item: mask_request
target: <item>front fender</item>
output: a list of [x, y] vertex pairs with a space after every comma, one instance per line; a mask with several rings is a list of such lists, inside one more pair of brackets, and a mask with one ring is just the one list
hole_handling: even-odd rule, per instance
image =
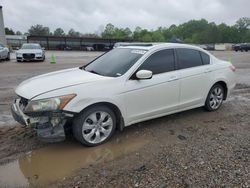
[[77, 100], [77, 99], [78, 98], [74, 99], [64, 107], [65, 112], [66, 111], [71, 111], [69, 112], [79, 113], [86, 108], [92, 105], [99, 103], [109, 103], [116, 106], [120, 111], [122, 116], [125, 117], [125, 110], [123, 106], [119, 101], [115, 99], [105, 98], [85, 98]]

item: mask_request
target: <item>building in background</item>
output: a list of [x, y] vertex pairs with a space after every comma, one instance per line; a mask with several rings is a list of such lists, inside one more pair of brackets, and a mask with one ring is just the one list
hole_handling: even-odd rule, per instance
[[25, 35], [6, 35], [6, 38], [7, 44], [9, 48], [14, 50], [21, 47], [23, 43], [27, 43], [27, 36]]
[[72, 50], [93, 51], [107, 51], [113, 48], [114, 44], [118, 42], [128, 42], [128, 40], [116, 39], [93, 38], [87, 37], [79, 37], [59, 36], [27, 36], [27, 42], [30, 43], [38, 43], [43, 47], [48, 50]]
[[2, 6], [0, 4], [0, 43], [2, 43], [4, 45], [8, 44], [7, 43], [5, 33], [4, 21], [3, 16]]

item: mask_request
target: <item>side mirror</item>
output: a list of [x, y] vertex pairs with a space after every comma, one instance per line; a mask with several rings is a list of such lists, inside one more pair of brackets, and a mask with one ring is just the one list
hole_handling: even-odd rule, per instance
[[17, 47], [16, 46], [16, 50], [19, 50], [21, 48]]
[[136, 78], [141, 80], [142, 79], [151, 79], [153, 75], [152, 71], [146, 70], [141, 70], [136, 73]]
[[42, 50], [45, 51], [45, 49], [46, 48], [42, 47]]

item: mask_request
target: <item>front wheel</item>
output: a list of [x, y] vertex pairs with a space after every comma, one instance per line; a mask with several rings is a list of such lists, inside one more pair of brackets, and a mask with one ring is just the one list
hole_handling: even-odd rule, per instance
[[222, 105], [225, 93], [224, 88], [219, 84], [215, 84], [210, 90], [205, 103], [205, 106], [204, 106], [206, 110], [210, 111], [214, 111], [218, 110], [221, 106]]
[[73, 134], [75, 138], [83, 144], [87, 146], [94, 146], [99, 145], [107, 141], [113, 134], [115, 130], [116, 124], [116, 118], [114, 112], [109, 108], [105, 106], [93, 106], [86, 110], [85, 110], [76, 117], [73, 122]]

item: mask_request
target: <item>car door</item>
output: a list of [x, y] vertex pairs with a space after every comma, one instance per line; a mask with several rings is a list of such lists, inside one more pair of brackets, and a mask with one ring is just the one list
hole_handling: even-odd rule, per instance
[[5, 51], [3, 46], [0, 44], [0, 59], [3, 59], [5, 54], [4, 55], [4, 51]]
[[125, 91], [124, 98], [128, 120], [130, 124], [143, 120], [150, 119], [150, 118], [160, 116], [160, 115], [176, 109], [179, 101], [179, 85], [178, 74], [175, 70], [175, 58], [173, 49], [165, 49], [156, 52], [146, 59], [142, 64], [135, 72], [135, 73], [140, 70], [149, 70], [153, 72], [153, 75], [151, 79], [139, 80], [132, 76], [125, 84]]
[[210, 59], [209, 55], [205, 54], [205, 53], [198, 50], [192, 49], [178, 48], [176, 50], [179, 74], [180, 78], [180, 109], [187, 108], [194, 106], [198, 106], [202, 104], [207, 96], [208, 88], [210, 85], [211, 72], [209, 63]]

